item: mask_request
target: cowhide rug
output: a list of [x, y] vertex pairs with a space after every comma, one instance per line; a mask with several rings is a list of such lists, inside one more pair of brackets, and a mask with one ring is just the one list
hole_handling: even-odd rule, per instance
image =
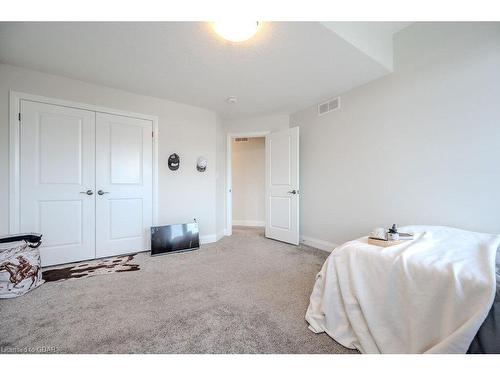
[[43, 270], [42, 276], [45, 282], [49, 282], [60, 281], [70, 279], [77, 279], [113, 273], [136, 271], [140, 270], [140, 266], [137, 264], [132, 264], [131, 262], [137, 254], [131, 254], [133, 255], [119, 256], [105, 259], [101, 259], [93, 261], [80, 263], [62, 268], [52, 268]]

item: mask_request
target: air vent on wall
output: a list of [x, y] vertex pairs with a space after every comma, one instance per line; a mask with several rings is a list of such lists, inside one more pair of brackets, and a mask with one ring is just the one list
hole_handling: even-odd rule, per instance
[[235, 142], [248, 142], [248, 138], [235, 138]]
[[320, 116], [332, 111], [338, 110], [340, 107], [340, 97], [336, 98], [320, 104], [318, 106], [318, 115]]

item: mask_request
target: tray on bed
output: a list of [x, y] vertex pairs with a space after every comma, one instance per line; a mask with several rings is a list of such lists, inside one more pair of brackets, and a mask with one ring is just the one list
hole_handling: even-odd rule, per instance
[[371, 238], [369, 236], [368, 241], [368, 243], [372, 245], [383, 247], [387, 247], [391, 246], [398, 245], [404, 242], [408, 242], [410, 240], [386, 240]]

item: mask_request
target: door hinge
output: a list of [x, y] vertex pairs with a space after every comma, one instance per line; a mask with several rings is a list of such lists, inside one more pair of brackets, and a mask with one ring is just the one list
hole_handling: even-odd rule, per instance
[[154, 132], [152, 132], [152, 138], [154, 138]]
[[18, 119], [20, 123], [21, 121], [21, 113], [18, 113]]

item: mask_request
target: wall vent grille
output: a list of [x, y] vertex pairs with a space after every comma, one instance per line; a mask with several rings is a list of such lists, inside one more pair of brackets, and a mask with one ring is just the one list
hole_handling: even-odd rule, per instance
[[323, 103], [318, 104], [318, 116], [321, 116], [329, 112], [331, 112], [339, 109], [340, 107], [340, 97], [338, 97]]
[[235, 138], [235, 140], [233, 141], [238, 142], [248, 142], [248, 138]]

